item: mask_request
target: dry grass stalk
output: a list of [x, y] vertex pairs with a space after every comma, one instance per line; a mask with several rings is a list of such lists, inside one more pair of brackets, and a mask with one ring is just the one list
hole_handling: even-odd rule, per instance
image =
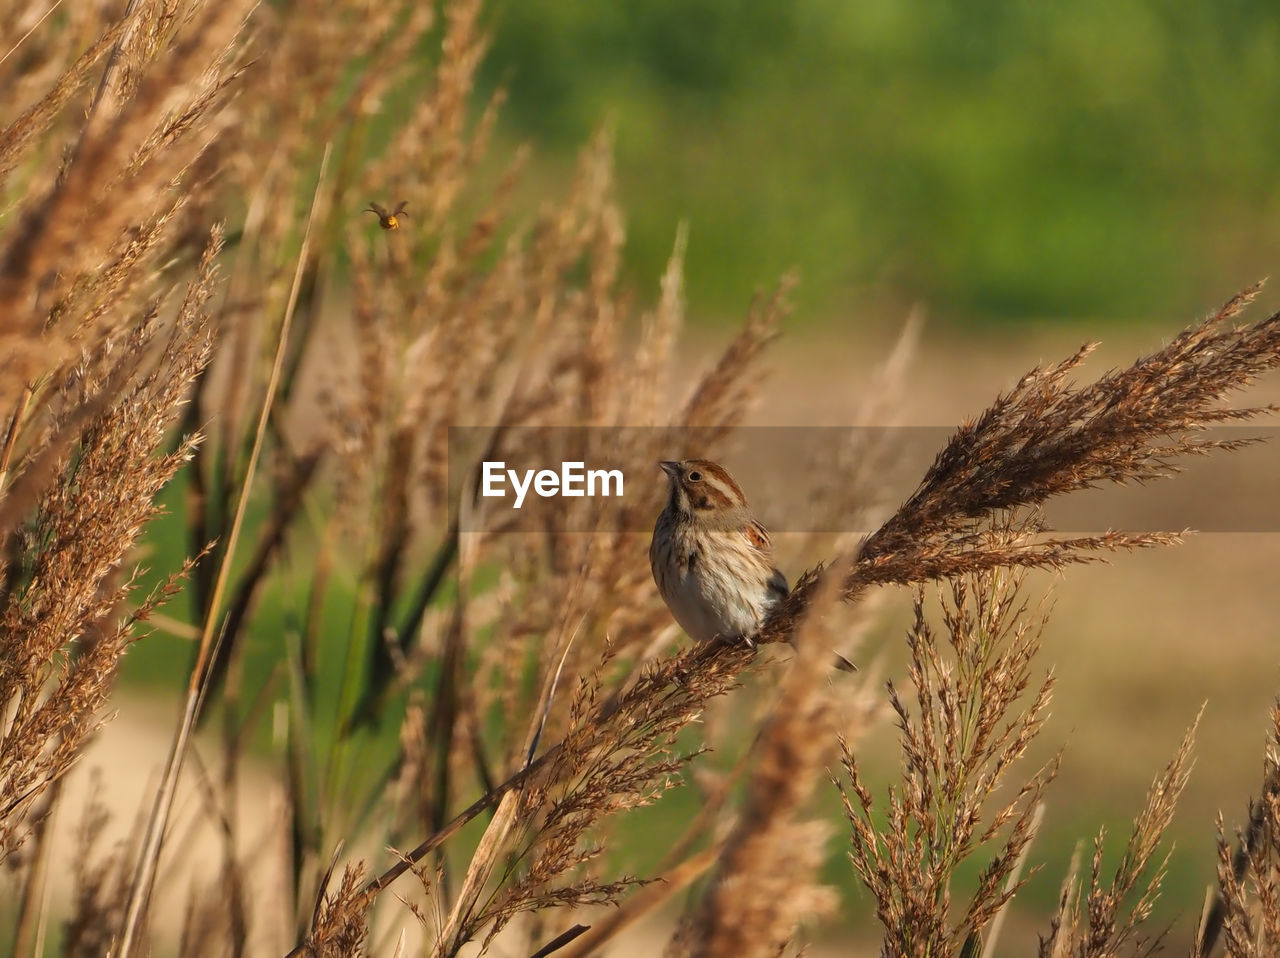
[[91, 797], [82, 817], [77, 838], [78, 854], [75, 860], [75, 900], [73, 909], [64, 929], [65, 940], [64, 954], [84, 958], [108, 954], [115, 940], [116, 919], [123, 909], [127, 893], [128, 862], [132, 856], [127, 848], [117, 848], [104, 855], [99, 850], [101, 835], [109, 817], [105, 808], [95, 800], [95, 793], [91, 791]]
[[1041, 938], [1039, 954], [1044, 958], [1060, 955], [1094, 958], [1116, 955], [1123, 949], [1149, 954], [1158, 949], [1163, 934], [1147, 940], [1141, 933], [1141, 927], [1150, 917], [1165, 875], [1169, 853], [1157, 863], [1154, 858], [1162, 836], [1172, 820], [1176, 804], [1190, 776], [1193, 739], [1199, 723], [1199, 714], [1167, 767], [1157, 776], [1148, 792], [1145, 805], [1135, 820], [1132, 832], [1109, 884], [1104, 883], [1102, 863], [1104, 833], [1100, 832], [1094, 843], [1094, 853], [1085, 897], [1082, 902], [1080, 882], [1071, 888], [1064, 887], [1061, 904], [1048, 935]]
[[[118, 568], [157, 509], [153, 498], [191, 454], [195, 439], [183, 442], [174, 453], [160, 453], [190, 384], [208, 360], [210, 345], [204, 308], [213, 280], [213, 260], [219, 244], [215, 236], [172, 329], [166, 332], [153, 316], [124, 343], [121, 363], [135, 375], [118, 396], [106, 394], [109, 406], [83, 426], [74, 454], [55, 484], [39, 500], [35, 523], [25, 531], [10, 530], [11, 542], [24, 542], [23, 566], [8, 565], [2, 632], [6, 648], [0, 664], [0, 697], [7, 715], [0, 750], [5, 759], [0, 775], [0, 847], [6, 854], [21, 840], [21, 814], [45, 787], [64, 773], [97, 723], [112, 688], [116, 662], [134, 638], [134, 625], [176, 588], [171, 585], [140, 604], [138, 610], [116, 626], [109, 623], [133, 588], [133, 580], [115, 581]], [[90, 408], [100, 404], [103, 389], [119, 388], [116, 369], [106, 378], [101, 355], [85, 363], [61, 387]], [[22, 468], [7, 495], [20, 497], [25, 472]]]
[[[916, 591], [915, 621], [909, 634], [911, 705], [891, 681], [888, 694], [901, 731], [902, 784], [889, 790], [886, 826], [878, 829], [873, 812], [877, 805], [863, 779], [855, 753], [845, 746], [843, 762], [849, 789], [840, 783], [846, 815], [852, 826], [852, 866], [876, 902], [877, 917], [885, 928], [885, 954], [905, 957], [957, 953], [969, 937], [978, 937], [1023, 883], [1012, 876], [1030, 839], [1034, 811], [1057, 771], [1057, 759], [1027, 774], [1009, 799], [995, 798], [1043, 724], [1053, 681], [1048, 675], [1033, 685], [1032, 665], [1041, 626], [1018, 596], [1022, 578], [1018, 574], [987, 573], [953, 582], [948, 603], [943, 603], [943, 632], [941, 637], [927, 621], [923, 591]], [[952, 900], [954, 876], [961, 863], [980, 854], [991, 856], [968, 902], [956, 906]], [[1011, 536], [992, 534], [995, 548]]]
[[326, 894], [318, 907], [313, 927], [299, 951], [308, 958], [344, 958], [362, 953], [364, 944], [369, 932], [365, 910], [351, 905], [355, 898], [363, 877], [361, 866], [346, 866], [338, 888], [330, 894]]
[[248, 505], [248, 498], [279, 382], [289, 330], [301, 283], [302, 265], [307, 259], [315, 210], [324, 187], [329, 155], [326, 150], [316, 181], [315, 197], [312, 201], [312, 215], [303, 234], [298, 268], [280, 329], [280, 336], [253, 440], [243, 485], [206, 613], [205, 623], [187, 685], [187, 701], [177, 727], [142, 840], [142, 849], [134, 870], [119, 948], [120, 957], [127, 958], [149, 902], [164, 836], [188, 741], [209, 688], [210, 669], [219, 635], [226, 635], [220, 623], [221, 598], [230, 578], [230, 563], [234, 556]]
[[[1071, 539], [1048, 537], [993, 545], [985, 539], [984, 521], [1005, 510], [1023, 515], [1054, 497], [1106, 483], [1142, 483], [1176, 474], [1178, 458], [1240, 448], [1255, 440], [1206, 438], [1201, 433], [1209, 426], [1248, 421], [1272, 409], [1228, 407], [1222, 401], [1280, 363], [1280, 314], [1250, 326], [1234, 327], [1229, 324], [1258, 295], [1258, 285], [1239, 294], [1199, 325], [1189, 328], [1158, 352], [1082, 387], [1069, 380], [1092, 349], [1089, 345], [1058, 365], [1033, 370], [976, 419], [962, 426], [939, 455], [912, 496], [861, 547], [844, 585], [851, 598], [873, 584], [908, 584], [1002, 567], [1060, 568], [1076, 562], [1096, 561], [1099, 553], [1171, 543], [1176, 535], [1110, 532]], [[762, 632], [761, 641], [785, 639], [819, 577], [816, 569], [805, 575]]]
[[[295, 281], [282, 323], [280, 343], [275, 355], [246, 470], [245, 483], [229, 531], [221, 566], [211, 596], [204, 627], [188, 682], [186, 705], [177, 727], [143, 840], [131, 887], [119, 948], [120, 958], [127, 958], [148, 903], [172, 804], [190, 733], [197, 719], [209, 686], [210, 666], [213, 660], [218, 635], [226, 632], [220, 627], [221, 598], [230, 577], [230, 563], [234, 557], [248, 502], [248, 494], [262, 449], [267, 424], [277, 392], [288, 331], [296, 305], [302, 268], [310, 246], [312, 217], [304, 234]], [[327, 151], [317, 179], [316, 194], [318, 198], [323, 187], [328, 161]], [[313, 200], [313, 215], [318, 200]]]
[[11, 172], [21, 159], [23, 153], [47, 131], [70, 100], [85, 84], [91, 72], [105, 53], [116, 45], [123, 31], [125, 20], [119, 20], [105, 28], [96, 39], [57, 79], [53, 87], [21, 114], [9, 121], [5, 129], [0, 132], [0, 187], [4, 186]]
[[1280, 749], [1280, 703], [1271, 709], [1272, 726], [1265, 753], [1261, 796], [1250, 804], [1248, 828], [1236, 836], [1237, 846], [1233, 853], [1220, 815], [1217, 824], [1218, 867], [1215, 894], [1192, 953], [1199, 958], [1208, 958], [1220, 942], [1232, 958], [1259, 958], [1274, 952], [1280, 939], [1280, 835]]
[[980, 936], [971, 931], [962, 950], [963, 955], [970, 944], [984, 939], [981, 952], [981, 958], [995, 958], [997, 946], [1002, 928], [1017, 890], [1023, 879], [1023, 873], [1027, 858], [1045, 813], [1045, 806], [1042, 802], [1035, 807], [1028, 830], [1028, 838], [1007, 876], [1003, 890], [1006, 896], [1004, 901], [988, 925], [985, 936]]
[[699, 879], [718, 861], [724, 842], [717, 842], [704, 849], [684, 857], [674, 864], [661, 869], [662, 880], [645, 885], [630, 895], [614, 909], [601, 916], [592, 916], [593, 923], [570, 943], [558, 947], [560, 958], [579, 958], [598, 953], [601, 947], [618, 936], [623, 931], [685, 891], [688, 886]]
[[755, 756], [744, 809], [726, 840], [708, 888], [685, 930], [668, 950], [668, 954], [778, 955], [797, 933], [800, 925], [835, 911], [834, 891], [815, 882], [831, 827], [824, 821], [801, 819], [825, 768], [834, 756], [836, 740], [835, 691], [830, 681], [829, 631], [822, 621], [839, 598], [837, 587], [833, 586], [811, 606], [792, 643], [797, 651], [753, 749]]

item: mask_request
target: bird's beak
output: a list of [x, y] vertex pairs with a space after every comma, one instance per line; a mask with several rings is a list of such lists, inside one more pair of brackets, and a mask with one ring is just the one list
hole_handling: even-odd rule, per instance
[[673, 480], [679, 478], [680, 466], [679, 461], [660, 461], [659, 464], [663, 471]]

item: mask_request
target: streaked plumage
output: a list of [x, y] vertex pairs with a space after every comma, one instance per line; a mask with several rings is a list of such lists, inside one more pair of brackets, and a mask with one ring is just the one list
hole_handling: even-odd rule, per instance
[[705, 459], [660, 462], [669, 479], [670, 495], [665, 509], [658, 517], [650, 549], [651, 568], [660, 593], [678, 623], [695, 641], [706, 641], [716, 637], [750, 640], [771, 608], [789, 593], [785, 577], [774, 567], [770, 537], [761, 523], [753, 516], [740, 488], [724, 468]]

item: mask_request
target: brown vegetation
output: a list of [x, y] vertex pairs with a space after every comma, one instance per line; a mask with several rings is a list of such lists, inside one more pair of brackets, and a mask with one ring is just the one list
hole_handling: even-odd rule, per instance
[[[638, 316], [618, 280], [624, 225], [612, 193], [607, 136], [587, 146], [573, 189], [526, 222], [508, 211], [522, 157], [493, 175], [486, 160], [500, 94], [476, 110], [472, 86], [485, 45], [478, 3], [200, 3], [136, 0], [125, 5], [26, 6], [0, 24], [0, 80], [11, 93], [0, 117], [0, 404], [4, 428], [0, 467], [0, 855], [22, 890], [12, 949], [32, 955], [47, 935], [48, 842], [63, 778], [110, 711], [119, 663], [162, 603], [182, 596], [196, 638], [169, 760], [127, 848], [99, 851], [100, 809], [86, 815], [74, 865], [78, 888], [57, 943], [66, 954], [165, 952], [155, 902], [182, 907], [180, 954], [382, 954], [413, 923], [422, 952], [444, 957], [501, 935], [509, 953], [585, 955], [690, 887], [670, 955], [780, 955], [837, 905], [818, 879], [831, 827], [813, 817], [811, 798], [838, 763], [854, 872], [872, 895], [888, 955], [992, 954], [1002, 912], [1019, 889], [1053, 764], [1025, 771], [1019, 759], [1043, 727], [1053, 679], [1036, 668], [1040, 620], [1022, 598], [1022, 569], [1055, 568], [1177, 539], [1164, 533], [1054, 537], [1037, 512], [1049, 499], [1103, 483], [1148, 482], [1176, 471], [1178, 459], [1237, 447], [1202, 430], [1264, 413], [1224, 401], [1280, 362], [1280, 317], [1234, 326], [1253, 289], [1149, 357], [1083, 386], [1072, 381], [1089, 350], [1030, 374], [954, 435], [911, 497], [873, 534], [830, 564], [810, 570], [760, 633], [763, 650], [714, 643], [682, 648], [650, 581], [641, 528], [658, 511], [661, 485], [618, 506], [584, 498], [567, 526], [514, 532], [450, 461], [449, 426], [482, 426], [481, 459], [606, 457], [640, 476], [657, 460], [722, 448], [761, 383], [761, 357], [786, 310], [786, 283], [756, 303], [717, 363], [688, 383], [672, 373], [683, 316], [680, 234], [654, 310]], [[1152, 789], [1113, 877], [1103, 875], [1101, 837], [1087, 880], [1070, 875], [1040, 943], [1041, 955], [1109, 956], [1140, 945], [1160, 885], [1159, 840], [1189, 771], [1190, 734]], [[1279, 936], [1276, 739], [1268, 752], [1263, 793], [1237, 851], [1222, 832], [1218, 899], [1202, 924], [1198, 954], [1266, 955]], [[875, 585], [917, 589], [906, 679], [889, 683], [887, 705], [901, 730], [901, 779], [883, 799], [865, 783], [856, 738], [885, 711], [870, 675], [830, 677], [830, 649], [855, 631], [840, 603], [866, 610]], [[221, 719], [219, 754], [201, 764], [206, 814], [221, 830], [222, 861], [191, 864], [174, 851], [173, 797], [203, 716]], [[686, 780], [702, 799], [651, 875], [618, 871], [619, 822]], [[190, 560], [142, 594], [139, 544], [176, 475]], [[238, 828], [243, 767], [262, 758], [279, 766], [281, 848], [254, 848]], [[879, 492], [866, 472], [812, 504], [823, 515], [854, 514]], [[361, 213], [372, 197], [408, 204], [412, 219], [386, 231]], [[744, 683], [769, 687], [746, 729], [728, 694]], [[248, 891], [264, 860], [282, 859], [283, 885], [266, 899]], [[279, 635], [259, 616], [268, 593], [288, 606]], [[272, 648], [265, 676], [249, 666], [252, 643]], [[703, 758], [712, 747], [739, 757], [717, 773]], [[558, 425], [601, 427], [554, 434], [566, 449], [537, 448]], [[971, 860], [983, 862], [976, 884], [956, 878]], [[375, 120], [399, 103], [390, 134]], [[269, 758], [251, 750], [274, 728]]]

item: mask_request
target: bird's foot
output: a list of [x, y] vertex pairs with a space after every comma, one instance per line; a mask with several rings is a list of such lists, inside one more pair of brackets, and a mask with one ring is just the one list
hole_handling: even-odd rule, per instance
[[721, 643], [731, 646], [740, 644], [744, 644], [753, 651], [757, 649], [757, 644], [753, 636], [749, 634], [735, 635], [725, 635], [721, 634], [716, 637]]

